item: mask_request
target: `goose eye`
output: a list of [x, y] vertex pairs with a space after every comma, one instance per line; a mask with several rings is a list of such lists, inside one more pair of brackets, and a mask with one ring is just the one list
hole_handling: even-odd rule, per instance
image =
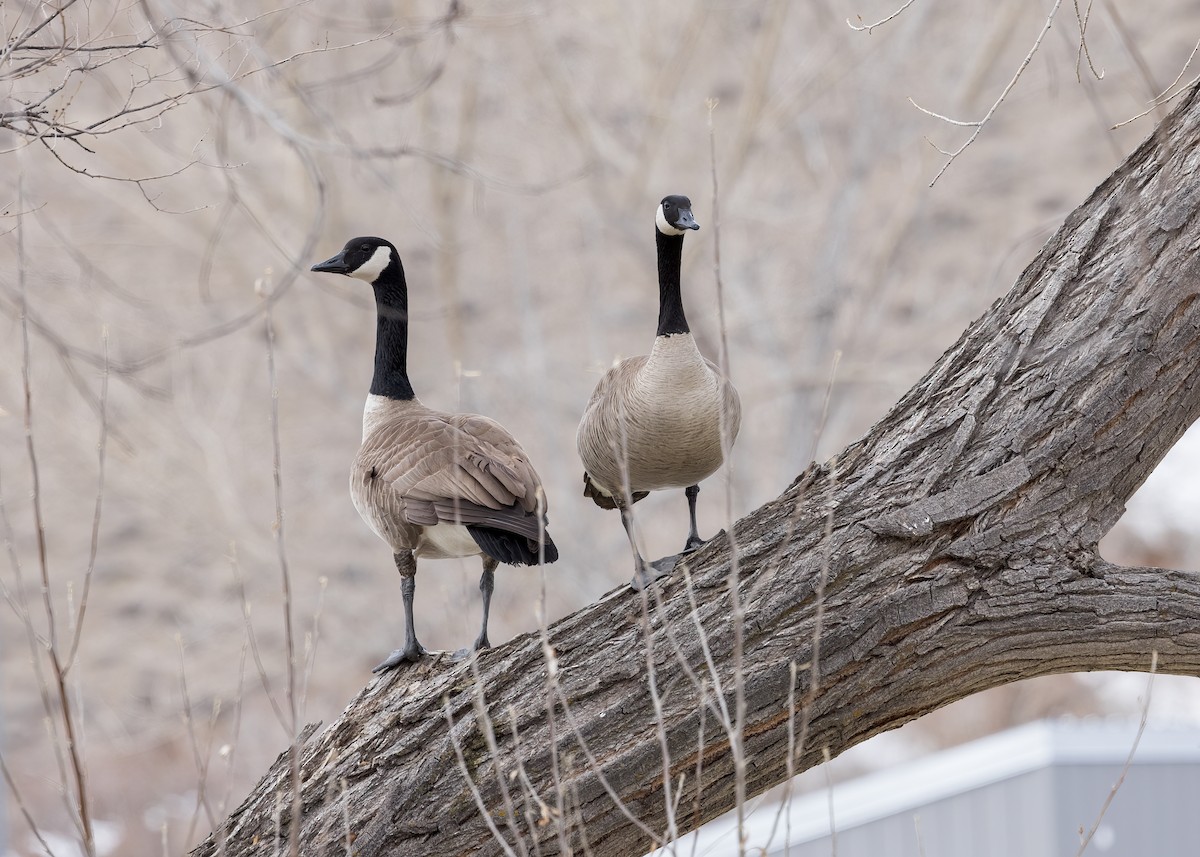
[[363, 243], [360, 247], [361, 250], [366, 251], [370, 249], [370, 248], [369, 244], [365, 243]]

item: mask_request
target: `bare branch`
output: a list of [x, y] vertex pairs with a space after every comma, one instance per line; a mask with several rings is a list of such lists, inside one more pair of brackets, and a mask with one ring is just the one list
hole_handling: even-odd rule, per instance
[[899, 8], [889, 15], [871, 24], [862, 24], [862, 16], [856, 16], [860, 23], [856, 25], [850, 19], [846, 19], [847, 25], [852, 29], [859, 32], [866, 32], [870, 35], [875, 28], [890, 22], [900, 15], [916, 1], [914, 0], [907, 0]]
[[1094, 0], [1088, 0], [1086, 9], [1082, 13], [1079, 6], [1079, 0], [1073, 0], [1076, 19], [1079, 25], [1079, 45], [1077, 53], [1075, 69], [1077, 82], [1082, 82], [1081, 69], [1082, 58], [1086, 56], [1089, 69], [1097, 81], [1104, 78], [1104, 70], [1097, 70], [1092, 60], [1087, 44], [1086, 31], [1089, 22]]
[[929, 143], [940, 153], [948, 158], [929, 183], [931, 188], [951, 165], [976, 139], [1016, 84], [1036, 54], [1045, 35], [1049, 31], [1063, 0], [1056, 0], [1032, 46], [1023, 59], [1011, 79], [981, 119], [972, 121], [956, 120], [922, 107], [910, 97], [909, 101], [920, 111], [951, 125], [962, 127], [970, 127], [974, 129], [966, 141], [956, 149], [951, 151], [942, 149], [931, 142]]

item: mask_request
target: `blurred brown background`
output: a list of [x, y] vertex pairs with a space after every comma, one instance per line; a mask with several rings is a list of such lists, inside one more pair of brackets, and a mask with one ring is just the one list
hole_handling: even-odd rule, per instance
[[[825, 458], [867, 430], [1017, 275], [1056, 226], [1151, 130], [1162, 108], [1120, 129], [1183, 71], [1200, 30], [1196, 3], [1103, 0], [1091, 7], [1087, 43], [1100, 79], [1077, 61], [1080, 23], [1066, 3], [1022, 77], [971, 147], [930, 187], [945, 157], [972, 133], [922, 113], [907, 100], [962, 121], [982, 118], [1017, 69], [1053, 7], [1047, 2], [948, 3], [920, 0], [875, 32], [854, 32], [845, 19], [878, 20], [894, 11], [893, 1], [679, 0], [670, 3], [432, 2], [187, 4], [80, 1], [27, 44], [105, 47], [161, 38], [157, 48], [64, 53], [26, 74], [8, 51], [0, 109], [8, 112], [66, 82], [48, 102], [51, 119], [79, 128], [162, 98], [162, 104], [112, 120], [76, 143], [1, 130], [0, 289], [0, 493], [13, 536], [0, 575], [12, 602], [0, 607], [1, 748], [24, 805], [44, 830], [71, 837], [48, 712], [57, 711], [43, 650], [29, 640], [21, 609], [46, 633], [23, 421], [21, 293], [28, 304], [36, 455], [59, 640], [69, 642], [89, 560], [98, 478], [99, 401], [109, 353], [105, 484], [94, 573], [70, 694], [80, 718], [91, 798], [110, 854], [177, 853], [209, 830], [206, 813], [231, 809], [287, 742], [250, 651], [247, 614], [273, 697], [282, 701], [286, 658], [275, 522], [265, 302], [274, 321], [285, 533], [306, 721], [333, 719], [403, 634], [399, 584], [387, 549], [356, 516], [346, 486], [371, 370], [374, 325], [370, 292], [362, 283], [306, 273], [355, 234], [379, 234], [398, 245], [408, 272], [413, 317], [409, 365], [418, 396], [434, 407], [480, 411], [501, 421], [527, 448], [546, 483], [561, 561], [546, 570], [545, 612], [552, 622], [628, 580], [630, 559], [619, 519], [583, 499], [573, 430], [590, 390], [611, 359], [648, 350], [656, 318], [652, 208], [665, 193], [690, 194], [701, 229], [685, 244], [684, 301], [702, 348], [715, 359], [720, 345], [713, 252], [719, 236], [731, 370], [745, 409], [729, 487], [736, 516], [777, 495], [812, 458]], [[1043, 678], [972, 698], [891, 735], [876, 764], [1045, 715], [1136, 712], [1143, 677]], [[1187, 438], [1153, 477], [1104, 548], [1113, 560], [1195, 567], [1200, 545], [1192, 531]], [[478, 620], [478, 560], [423, 563], [415, 601], [424, 644], [449, 650], [469, 643]], [[540, 571], [504, 568], [498, 576], [491, 638], [496, 644], [538, 626]], [[637, 506], [652, 556], [677, 551], [686, 533], [686, 504], [680, 491]], [[0, 8], [9, 43], [50, 14], [47, 5], [16, 0]], [[700, 495], [702, 534], [727, 525], [723, 478], [709, 479]], [[1194, 682], [1161, 683], [1164, 719], [1196, 710]], [[9, 792], [10, 848], [40, 854]], [[710, 175], [709, 98], [717, 153], [719, 224]]]

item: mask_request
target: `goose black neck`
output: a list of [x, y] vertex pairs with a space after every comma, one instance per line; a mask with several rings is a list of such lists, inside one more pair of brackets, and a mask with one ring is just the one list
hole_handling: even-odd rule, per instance
[[402, 265], [394, 258], [373, 283], [377, 312], [377, 328], [374, 373], [370, 389], [371, 394], [399, 400], [413, 400], [415, 396], [408, 377], [406, 363], [408, 336], [408, 301], [406, 281]]
[[683, 235], [667, 235], [656, 229], [657, 254], [660, 301], [657, 336], [690, 332], [683, 308], [680, 286], [680, 276]]

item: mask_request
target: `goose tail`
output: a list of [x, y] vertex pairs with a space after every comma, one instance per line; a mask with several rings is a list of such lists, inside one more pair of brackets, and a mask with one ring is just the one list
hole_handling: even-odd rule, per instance
[[[484, 553], [505, 564], [517, 566], [524, 565], [536, 565], [539, 561], [539, 546], [536, 539], [531, 539], [521, 535], [491, 527], [467, 524], [468, 531]], [[556, 546], [548, 533], [543, 533], [542, 558], [546, 564], [553, 563], [560, 557]]]
[[[600, 507], [604, 509], [615, 509], [619, 507], [616, 497], [605, 492], [592, 480], [589, 474], [584, 472], [584, 496], [590, 498]], [[649, 492], [645, 491], [632, 492], [631, 499], [634, 504], [647, 496]]]

